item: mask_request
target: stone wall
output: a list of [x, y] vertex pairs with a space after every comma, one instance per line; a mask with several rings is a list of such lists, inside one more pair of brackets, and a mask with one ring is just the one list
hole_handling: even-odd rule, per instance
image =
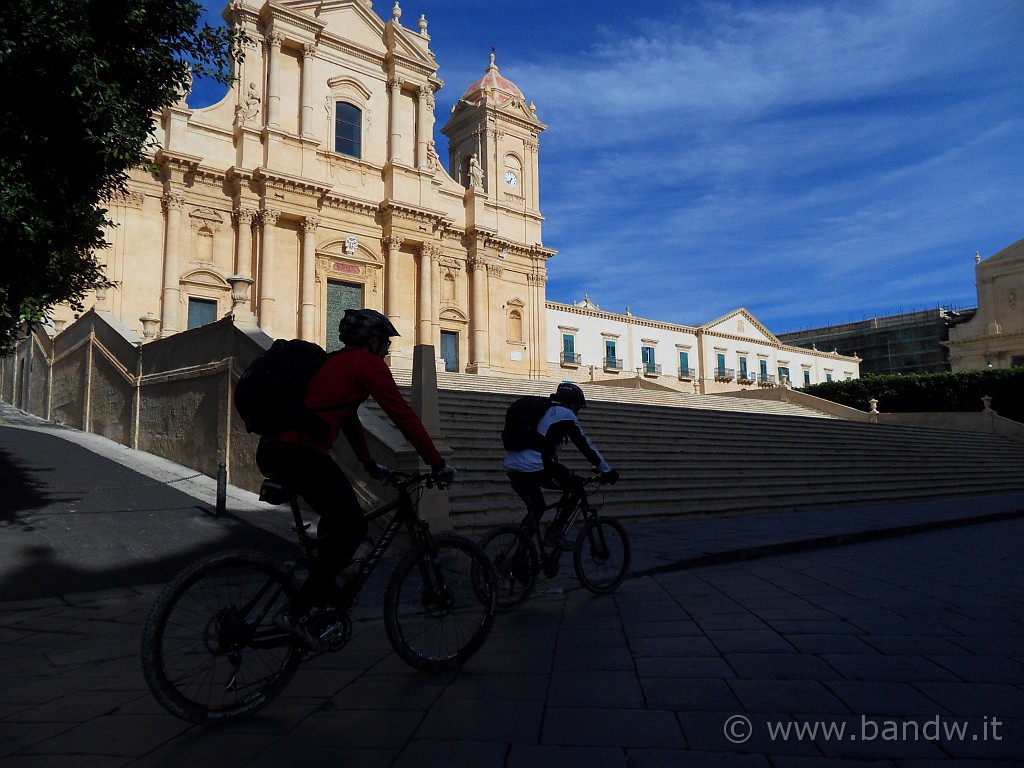
[[[36, 416], [100, 435], [130, 447], [173, 461], [216, 478], [220, 463], [224, 462], [229, 484], [256, 492], [263, 480], [254, 460], [258, 437], [248, 433], [233, 407], [234, 385], [248, 366], [273, 340], [259, 329], [237, 328], [230, 316], [214, 323], [145, 343], [110, 314], [90, 310], [53, 339], [37, 328], [19, 344], [13, 354], [0, 359], [0, 398]], [[408, 471], [420, 470], [419, 457], [394, 427], [362, 408], [360, 415], [373, 456], [383, 464]], [[437, 430], [436, 374], [433, 369], [434, 350], [431, 346], [414, 347], [413, 403], [432, 432], [443, 455], [448, 450]], [[347, 470], [365, 507], [379, 503], [384, 492], [379, 483], [366, 483], [346, 442], [340, 440], [332, 456]], [[448, 516], [447, 494], [429, 493], [420, 514], [443, 526]]]

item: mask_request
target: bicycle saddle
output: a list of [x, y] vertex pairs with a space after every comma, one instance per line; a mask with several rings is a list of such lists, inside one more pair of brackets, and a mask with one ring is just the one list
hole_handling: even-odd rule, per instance
[[286, 503], [292, 500], [295, 495], [294, 491], [280, 481], [273, 478], [266, 478], [262, 484], [260, 489], [259, 500], [272, 505], [278, 505]]

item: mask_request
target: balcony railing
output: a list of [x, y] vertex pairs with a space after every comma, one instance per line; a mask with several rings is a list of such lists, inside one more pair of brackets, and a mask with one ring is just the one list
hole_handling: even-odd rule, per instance
[[775, 385], [776, 379], [775, 375], [767, 374], [759, 374], [757, 378], [757, 382], [758, 386], [763, 387], [774, 387]]
[[737, 377], [737, 383], [742, 385], [749, 384], [754, 384], [756, 381], [756, 374], [750, 371], [746, 371], [741, 369]]
[[691, 368], [684, 368], [680, 367], [678, 370], [678, 379], [693, 379], [695, 376], [695, 369]]
[[622, 359], [606, 357], [604, 360], [604, 370], [609, 371], [619, 371], [623, 370], [623, 363]]
[[721, 382], [731, 382], [735, 377], [735, 370], [730, 368], [720, 367], [715, 368], [715, 380]]
[[579, 366], [581, 363], [581, 354], [577, 354], [562, 352], [560, 358], [560, 364], [563, 366]]
[[643, 363], [643, 370], [645, 375], [650, 376], [656, 376], [661, 375], [662, 371], [662, 367], [660, 364], [650, 363]]

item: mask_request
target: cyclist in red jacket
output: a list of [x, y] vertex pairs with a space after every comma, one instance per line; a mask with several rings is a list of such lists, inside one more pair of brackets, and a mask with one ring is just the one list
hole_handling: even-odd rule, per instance
[[306, 407], [325, 421], [322, 434], [313, 435], [292, 429], [260, 439], [255, 460], [262, 473], [294, 489], [318, 515], [318, 553], [307, 578], [288, 607], [278, 614], [273, 621], [315, 648], [316, 640], [306, 627], [311, 609], [330, 603], [336, 589], [335, 581], [368, 533], [363, 511], [347, 477], [329, 453], [339, 434], [343, 434], [370, 476], [378, 479], [385, 470], [371, 456], [356, 409], [372, 396], [430, 467], [435, 478], [446, 483], [454, 479], [456, 470], [446, 464], [417, 415], [403, 398], [384, 359], [391, 344], [390, 337], [400, 335], [386, 317], [371, 309], [347, 310], [339, 325], [339, 337], [345, 348], [329, 355], [310, 383], [305, 398]]

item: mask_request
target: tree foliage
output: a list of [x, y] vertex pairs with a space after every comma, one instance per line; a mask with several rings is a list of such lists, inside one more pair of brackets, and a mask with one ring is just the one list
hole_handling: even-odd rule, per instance
[[51, 307], [64, 301], [78, 307], [87, 290], [108, 284], [96, 252], [104, 246], [103, 227], [108, 224], [104, 202], [125, 188], [128, 170], [143, 164], [154, 130], [154, 113], [177, 102], [189, 88], [192, 72], [230, 83], [230, 65], [241, 41], [224, 27], [197, 26], [201, 8], [195, 0], [18, 0], [0, 5], [0, 79], [7, 86], [0, 119], [0, 244], [4, 261], [0, 273], [0, 349], [10, 349], [23, 323], [39, 323]]
[[861, 410], [869, 410], [869, 399], [878, 400], [878, 410], [885, 412], [977, 412], [983, 409], [982, 397], [992, 397], [991, 407], [1001, 416], [1024, 422], [1024, 368], [1013, 368], [940, 373], [898, 375], [894, 374], [866, 376], [862, 378], [811, 385], [800, 390], [808, 394]]

